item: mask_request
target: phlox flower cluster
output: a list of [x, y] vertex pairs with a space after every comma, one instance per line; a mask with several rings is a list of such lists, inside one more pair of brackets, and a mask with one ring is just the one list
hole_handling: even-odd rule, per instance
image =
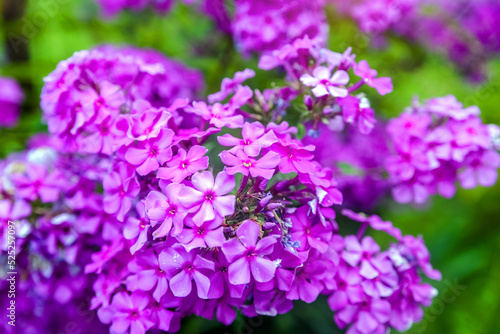
[[421, 105], [417, 102], [397, 118], [391, 120], [388, 125], [387, 131], [391, 137], [395, 150], [395, 154], [387, 158], [386, 165], [393, 187], [393, 196], [398, 202], [405, 203], [411, 202], [422, 203], [426, 201], [429, 195], [438, 194], [447, 198], [453, 197], [456, 191], [457, 180], [464, 189], [474, 188], [478, 185], [488, 187], [496, 183], [500, 166], [500, 156], [497, 152], [498, 148], [495, 143], [500, 131], [497, 125], [485, 125], [479, 117], [480, 111], [476, 106], [465, 108], [453, 95], [441, 98], [435, 98], [427, 101]]
[[301, 0], [287, 1], [277, 0], [273, 1], [257, 0], [236, 0], [235, 3], [234, 15], [231, 20], [232, 34], [236, 44], [236, 48], [245, 55], [251, 52], [265, 53], [276, 50], [298, 38], [307, 37], [320, 39], [324, 45], [326, 42], [329, 28], [327, 23], [322, 1], [307, 1]]
[[[86, 305], [112, 333], [144, 334], [149, 330], [179, 331], [181, 319], [192, 314], [231, 325], [238, 312], [250, 317], [259, 315], [274, 316], [290, 311], [296, 299], [312, 304], [320, 294], [327, 295], [337, 325], [353, 333], [381, 333], [393, 328], [403, 330], [422, 318], [422, 307], [429, 306], [437, 291], [421, 281], [420, 273], [439, 280], [441, 275], [430, 266], [429, 254], [421, 239], [402, 235], [400, 231], [378, 217], [343, 211], [344, 215], [362, 223], [357, 235], [340, 235], [335, 209], [344, 202], [334, 170], [321, 164], [315, 146], [299, 139], [298, 129], [281, 119], [290, 104], [301, 104], [314, 133], [320, 124], [332, 122], [331, 112], [361, 133], [370, 133], [376, 121], [366, 115], [366, 98], [352, 93], [366, 84], [384, 94], [393, 89], [389, 78], [379, 78], [366, 62], [356, 63], [348, 50], [343, 56], [322, 48], [306, 36], [262, 58], [261, 65], [270, 69], [280, 65], [286, 69], [290, 86], [261, 91], [251, 89], [243, 83], [256, 74], [248, 69], [223, 80], [221, 90], [202, 102], [195, 99], [200, 82], [186, 80], [187, 75], [198, 78], [193, 72], [150, 51], [104, 47], [75, 54], [47, 77], [41, 103], [52, 137], [36, 137], [25, 153], [16, 154], [1, 163], [2, 187], [0, 211], [3, 238], [8, 234], [8, 220], [16, 220], [18, 234], [16, 245], [27, 306], [41, 302], [37, 315], [54, 314], [50, 305], [68, 305], [65, 313], [74, 315], [74, 305], [91, 289], [94, 295]], [[369, 226], [395, 237], [395, 243], [384, 252], [365, 231]], [[359, 80], [349, 87], [350, 69]], [[38, 286], [34, 294], [26, 293], [29, 286]], [[45, 319], [34, 332], [44, 332]], [[185, 77], [174, 81], [176, 75]]]
[[[333, 0], [290, 1], [236, 0], [231, 4], [222, 0], [182, 0], [184, 4], [196, 6], [204, 14], [212, 18], [221, 31], [231, 35], [238, 51], [245, 55], [253, 53], [266, 54], [306, 36], [319, 39], [324, 45], [327, 40], [329, 27], [325, 15], [329, 5], [333, 5], [341, 15], [353, 18], [358, 24], [361, 31], [374, 36], [373, 42], [379, 46], [385, 44], [384, 33], [390, 31], [412, 42], [417, 42], [429, 48], [448, 55], [449, 59], [458, 65], [461, 71], [473, 80], [485, 79], [485, 62], [500, 51], [499, 31], [496, 23], [500, 16], [500, 6], [496, 0], [465, 0], [461, 1], [447, 0], [367, 0], [355, 1]], [[174, 4], [174, 0], [153, 1], [147, 0], [96, 0], [106, 16], [113, 16], [125, 9], [139, 11], [151, 6], [160, 14], [168, 13]]]
[[[342, 132], [329, 130], [328, 125], [321, 123], [315, 131], [312, 124], [308, 124], [307, 130], [316, 136], [304, 136], [303, 143], [316, 146], [314, 153], [315, 159], [323, 165], [332, 168], [333, 174], [344, 197], [343, 206], [368, 212], [372, 211], [386, 195], [390, 194], [391, 185], [388, 179], [384, 176], [386, 159], [390, 156], [391, 152], [390, 148], [391, 140], [386, 131], [387, 122], [379, 118], [372, 131], [368, 134], [362, 134], [357, 128], [351, 127]], [[335, 147], [335, 154], [331, 154], [331, 147]]]
[[[158, 136], [158, 131], [149, 134], [147, 127], [158, 121], [165, 123], [168, 121], [167, 112], [163, 106], [170, 106], [176, 99], [192, 98], [198, 94], [203, 87], [202, 76], [196, 71], [192, 70], [177, 62], [166, 58], [156, 51], [135, 49], [131, 47], [119, 48], [108, 46], [102, 46], [90, 51], [77, 52], [74, 56], [60, 63], [55, 71], [45, 78], [45, 85], [42, 91], [41, 106], [50, 132], [65, 141], [65, 150], [110, 155], [123, 143], [128, 143], [140, 137], [141, 140], [147, 137]], [[139, 129], [135, 126], [128, 128], [126, 124], [131, 119], [135, 119], [137, 124], [140, 117], [150, 117], [140, 123], [143, 128]], [[177, 104], [183, 104], [182, 100], [178, 100]]]
[[[0, 273], [1, 278], [0, 290], [5, 296], [9, 295], [11, 274], [6, 272], [16, 272], [15, 304], [16, 308], [16, 327], [10, 326], [6, 320], [0, 326], [1, 333], [46, 333], [54, 331], [65, 331], [69, 323], [74, 323], [83, 331], [101, 333], [106, 333], [106, 329], [89, 310], [90, 305], [88, 296], [92, 293], [91, 287], [94, 279], [84, 273], [84, 266], [90, 262], [94, 252], [122, 234], [122, 224], [102, 210], [103, 196], [96, 191], [107, 169], [107, 163], [94, 156], [85, 158], [74, 155], [60, 154], [63, 144], [60, 140], [43, 135], [37, 135], [31, 139], [25, 152], [12, 155], [0, 162], [0, 228], [1, 246], [0, 259], [8, 265], [15, 255], [15, 264]], [[4, 297], [2, 301], [1, 316], [8, 319], [10, 298]]]
[[[364, 60], [356, 62], [356, 56], [349, 47], [342, 55], [321, 47], [321, 41], [306, 36], [282, 47], [282, 48], [260, 57], [259, 68], [269, 70], [279, 67], [286, 71], [289, 85], [295, 88], [294, 94], [286, 94], [287, 101], [282, 98], [281, 104], [292, 101], [298, 94], [303, 94], [302, 112], [301, 116], [304, 121], [312, 120], [313, 126], [308, 133], [313, 136], [317, 136], [320, 123], [326, 123], [332, 131], [341, 131], [347, 126], [357, 127], [362, 134], [369, 134], [376, 124], [375, 111], [370, 107], [370, 102], [359, 89], [365, 86], [375, 89], [379, 95], [389, 94], [393, 89], [392, 80], [387, 77], [380, 77], [376, 70], [370, 68], [369, 64]], [[278, 109], [277, 115], [272, 115], [277, 119], [285, 114]]]
[[353, 1], [331, 0], [343, 15], [352, 16], [357, 22], [361, 30], [378, 37], [383, 33], [390, 30], [412, 41], [417, 41], [431, 48], [447, 54], [451, 60], [459, 66], [462, 71], [474, 80], [483, 79], [485, 75], [484, 66], [486, 61], [500, 51], [500, 44], [497, 21], [500, 15], [500, 6], [496, 0], [466, 0], [462, 1], [444, 0], [371, 0]]
[[15, 79], [4, 77], [0, 77], [0, 108], [2, 111], [2, 116], [0, 119], [0, 128], [5, 127], [13, 127], [17, 125], [19, 119], [20, 111], [20, 107], [24, 99], [24, 94], [21, 88]]

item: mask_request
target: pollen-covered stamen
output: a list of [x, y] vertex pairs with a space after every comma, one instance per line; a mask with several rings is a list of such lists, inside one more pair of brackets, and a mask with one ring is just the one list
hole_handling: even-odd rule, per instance
[[207, 192], [205, 195], [205, 199], [209, 201], [213, 201], [215, 197], [215, 194], [211, 191]]
[[171, 206], [167, 211], [167, 213], [171, 216], [175, 216], [177, 212], [177, 207], [173, 206]]

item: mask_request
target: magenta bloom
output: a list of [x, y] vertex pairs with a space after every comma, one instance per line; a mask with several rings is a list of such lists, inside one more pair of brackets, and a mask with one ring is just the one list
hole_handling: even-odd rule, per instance
[[158, 256], [150, 249], [149, 250], [138, 255], [134, 261], [129, 262], [128, 268], [133, 274], [128, 276], [125, 283], [129, 291], [137, 291], [135, 290], [149, 291], [154, 288], [152, 295], [157, 302], [160, 302], [161, 297], [167, 292], [168, 288], [167, 273], [160, 268]]
[[0, 119], [0, 127], [12, 127], [16, 125], [19, 119], [20, 107], [21, 104], [24, 99], [24, 93], [19, 85], [16, 80], [10, 78], [0, 77], [0, 109], [2, 112]]
[[125, 137], [125, 132], [121, 130], [122, 125], [127, 123], [125, 119], [117, 116], [112, 116], [110, 115], [104, 119], [100, 124], [93, 124], [86, 127], [85, 132], [89, 132], [89, 136], [80, 136], [76, 137], [76, 142], [80, 151], [86, 153], [101, 153], [107, 155], [112, 155], [116, 148], [116, 144], [120, 141], [118, 140], [121, 136]]
[[121, 280], [117, 277], [112, 274], [108, 276], [102, 275], [99, 276], [92, 286], [95, 293], [95, 295], [91, 300], [90, 310], [94, 310], [100, 306], [105, 307], [109, 306], [111, 296], [116, 289], [121, 286]]
[[238, 87], [246, 80], [255, 76], [255, 71], [248, 69], [243, 70], [245, 71], [240, 71], [235, 73], [233, 78], [225, 78], [222, 80], [221, 89], [219, 92], [212, 94], [208, 96], [208, 102], [213, 103], [219, 101], [223, 101], [226, 97], [235, 92]]
[[217, 137], [219, 144], [226, 146], [234, 146], [228, 151], [234, 154], [239, 150], [243, 150], [246, 155], [253, 157], [255, 157], [259, 155], [262, 148], [269, 147], [278, 140], [273, 131], [266, 131], [265, 127], [260, 122], [256, 122], [252, 123], [244, 123], [242, 130], [242, 135], [243, 139], [236, 138], [229, 134]]
[[158, 178], [170, 180], [175, 183], [179, 183], [187, 177], [201, 170], [208, 168], [209, 158], [204, 156], [208, 150], [201, 146], [196, 145], [196, 146], [191, 147], [187, 153], [184, 149], [179, 149], [178, 153], [171, 160], [167, 162], [167, 167], [161, 167], [158, 171]]
[[368, 224], [372, 228], [376, 230], [383, 231], [397, 239], [401, 239], [402, 235], [401, 230], [393, 226], [392, 222], [388, 221], [383, 221], [379, 216], [375, 215], [368, 216], [362, 213], [356, 213], [351, 210], [347, 209], [342, 209], [341, 213], [352, 220], [363, 223]]
[[138, 195], [140, 190], [140, 186], [133, 173], [131, 173], [127, 165], [121, 164], [116, 171], [113, 172], [104, 178], [103, 185], [105, 191], [107, 195], [104, 198], [104, 211], [109, 214], [116, 214], [119, 221], [123, 221], [126, 214], [130, 209], [132, 205], [132, 199]]
[[280, 247], [280, 245], [276, 244], [272, 253], [271, 258], [279, 262], [279, 266], [276, 268], [275, 277], [277, 286], [279, 290], [284, 291], [288, 291], [290, 290], [295, 279], [296, 270], [302, 263], [302, 262], [299, 256], [288, 248]]
[[238, 238], [234, 238], [226, 242], [222, 246], [222, 250], [230, 264], [228, 268], [229, 280], [231, 284], [246, 284], [250, 282], [252, 276], [256, 281], [261, 283], [270, 281], [274, 276], [276, 269], [276, 265], [266, 257], [273, 252], [273, 247], [277, 240], [270, 236], [258, 240], [261, 230], [258, 224], [251, 220], [246, 220], [237, 229], [236, 234]]
[[162, 130], [168, 127], [168, 122], [171, 118], [171, 114], [163, 108], [158, 110], [152, 106], [147, 100], [136, 100], [132, 105], [132, 109], [135, 114], [130, 115], [130, 126], [127, 133], [129, 137], [139, 141], [144, 141], [158, 136]]
[[284, 141], [274, 144], [271, 148], [272, 151], [279, 154], [280, 160], [278, 165], [281, 172], [285, 174], [293, 172], [299, 172], [308, 173], [315, 169], [315, 167], [311, 162], [314, 157], [313, 153], [314, 149], [314, 145], [303, 146], [302, 143], [294, 141], [288, 143]]
[[338, 98], [337, 102], [342, 109], [342, 115], [345, 122], [349, 124], [353, 124], [353, 126], [356, 122], [360, 133], [365, 134], [369, 134], [373, 129], [375, 125], [376, 121], [374, 114], [374, 110], [370, 108], [368, 100], [365, 98], [359, 99], [353, 96], [348, 96], [344, 98]]
[[225, 239], [222, 226], [219, 220], [207, 221], [200, 225], [195, 224], [191, 219], [186, 219], [185, 223], [185, 227], [180, 234], [176, 236], [177, 240], [183, 244], [188, 251], [195, 248], [209, 248], [220, 247], [224, 243]]
[[360, 284], [364, 278], [359, 275], [359, 269], [349, 267], [343, 261], [339, 266], [334, 280], [335, 287], [334, 291], [328, 299], [328, 304], [333, 311], [337, 311], [344, 308], [350, 304], [360, 303], [364, 300], [365, 294]]
[[101, 251], [96, 253], [92, 254], [91, 259], [92, 259], [92, 263], [85, 265], [85, 274], [96, 272], [97, 273], [101, 273], [103, 268], [105, 264], [113, 258], [116, 254], [122, 250], [124, 246], [122, 239], [116, 239], [109, 245], [103, 245]]
[[344, 97], [348, 95], [348, 90], [344, 87], [349, 81], [349, 76], [346, 71], [340, 70], [337, 71], [331, 75], [331, 70], [323, 66], [319, 66], [313, 70], [312, 77], [310, 74], [306, 74], [302, 75], [300, 79], [303, 84], [307, 86], [314, 87], [311, 92], [317, 97], [322, 97], [320, 96], [330, 95], [334, 97]]
[[242, 127], [244, 123], [244, 119], [242, 115], [235, 115], [235, 111], [233, 108], [229, 108], [219, 103], [215, 103], [214, 105], [210, 106], [203, 102], [193, 102], [193, 108], [189, 109], [189, 111], [200, 116], [205, 120], [209, 121], [211, 125], [212, 125], [218, 128], [228, 127], [233, 129]]
[[328, 221], [325, 225], [308, 216], [309, 206], [304, 206], [299, 208], [291, 218], [292, 222], [292, 231], [291, 236], [293, 241], [299, 241], [301, 245], [300, 250], [307, 250], [311, 247], [316, 249], [323, 254], [328, 249], [329, 245], [328, 243], [331, 239], [333, 227]]
[[143, 247], [143, 246], [147, 241], [149, 228], [151, 227], [149, 222], [146, 216], [144, 202], [137, 202], [136, 209], [138, 217], [128, 217], [127, 221], [124, 228], [123, 233], [124, 237], [128, 240], [132, 240], [136, 238], [135, 242], [130, 248], [131, 254], [133, 254]]
[[365, 236], [360, 243], [356, 237], [352, 235], [344, 237], [346, 249], [342, 254], [342, 258], [349, 264], [355, 268], [361, 262], [360, 275], [368, 279], [372, 279], [376, 277], [381, 273], [387, 273], [392, 267], [385, 257], [376, 257], [376, 255], [380, 250], [379, 245], [369, 236]]
[[228, 269], [230, 264], [227, 260], [223, 252], [220, 251], [216, 253], [216, 257], [214, 273], [210, 278], [211, 283], [210, 290], [208, 296], [211, 299], [215, 299], [220, 298], [224, 295], [226, 286], [229, 291], [229, 295], [233, 298], [241, 298], [244, 290], [245, 290], [245, 284], [239, 285], [230, 284], [229, 280]]
[[179, 195], [180, 204], [187, 209], [197, 211], [192, 220], [199, 226], [204, 222], [213, 220], [217, 218], [220, 219], [230, 214], [234, 213], [236, 199], [234, 195], [226, 195], [234, 189], [235, 185], [235, 181], [234, 177], [225, 172], [218, 173], [215, 182], [212, 172], [207, 172], [197, 173], [192, 177], [192, 183], [193, 187], [186, 186], [180, 190]]
[[180, 205], [178, 196], [180, 190], [185, 186], [178, 184], [170, 184], [165, 187], [164, 183], [160, 182], [163, 193], [156, 191], [151, 191], [145, 200], [145, 206], [147, 215], [152, 222], [153, 227], [160, 223], [160, 225], [153, 234], [155, 238], [167, 236], [174, 226], [173, 235], [177, 235], [182, 231], [184, 218], [187, 214]]
[[57, 171], [50, 172], [49, 174], [44, 166], [32, 164], [26, 164], [26, 175], [20, 174], [13, 174], [12, 178], [17, 187], [17, 196], [33, 201], [39, 198], [43, 203], [53, 202], [58, 198], [60, 191], [61, 185], [59, 181], [61, 176]]
[[31, 215], [32, 209], [31, 205], [27, 202], [23, 200], [17, 200], [13, 202], [4, 199], [0, 201], [0, 249], [5, 251], [8, 250], [8, 222], [12, 221], [16, 223], [18, 231], [15, 233], [20, 233], [19, 229], [21, 228], [20, 220]]
[[324, 261], [309, 259], [307, 263], [297, 269], [294, 280], [291, 285], [290, 290], [286, 292], [287, 299], [294, 300], [302, 300], [307, 303], [311, 303], [315, 301], [323, 289], [323, 285], [321, 283], [329, 269]]
[[114, 296], [111, 304], [109, 307], [101, 309], [98, 312], [99, 317], [103, 323], [111, 323], [110, 331], [114, 333], [126, 333], [130, 328], [130, 334], [145, 334], [147, 330], [153, 327], [154, 323], [150, 318], [150, 310], [147, 309], [149, 302], [149, 297], [147, 294], [140, 292], [135, 292], [131, 294], [124, 292], [119, 292]]
[[259, 159], [247, 156], [242, 150], [236, 152], [236, 156], [228, 151], [223, 151], [220, 156], [223, 163], [231, 167], [225, 167], [225, 170], [228, 174], [233, 175], [237, 173], [241, 173], [246, 176], [250, 174], [253, 178], [260, 176], [270, 180], [274, 175], [276, 166], [280, 163], [280, 155], [274, 152], [269, 152]]
[[206, 299], [210, 288], [210, 281], [206, 274], [214, 271], [214, 263], [202, 257], [194, 251], [187, 252], [181, 245], [180, 247], [169, 248], [162, 251], [159, 256], [160, 266], [163, 270], [167, 271], [171, 277], [169, 284], [172, 292], [176, 297], [186, 297], [191, 293], [193, 280], [196, 284], [197, 292], [199, 298]]
[[371, 87], [376, 89], [380, 95], [385, 95], [393, 91], [393, 86], [391, 78], [387, 77], [377, 78], [377, 71], [370, 68], [366, 60], [362, 60], [358, 64], [354, 66], [354, 73], [362, 79], [364, 83]]
[[138, 143], [135, 147], [133, 146], [129, 147], [125, 155], [125, 159], [131, 164], [136, 166], [136, 169], [139, 174], [144, 176], [151, 172], [159, 169], [160, 165], [171, 159], [172, 155], [171, 145], [174, 133], [171, 129], [162, 129], [158, 137], [149, 139]]
[[432, 122], [432, 118], [426, 114], [416, 114], [407, 112], [402, 114], [398, 117], [391, 120], [387, 127], [387, 131], [394, 137], [398, 139], [394, 141], [398, 145], [399, 141], [407, 142], [407, 139], [413, 136], [418, 137], [422, 137], [427, 133], [428, 129]]
[[367, 297], [363, 302], [355, 304], [350, 304], [335, 314], [334, 320], [341, 329], [345, 328], [348, 324], [354, 324], [346, 331], [350, 334], [365, 334], [386, 333], [386, 329], [385, 324], [389, 321], [391, 313], [391, 306], [387, 300], [371, 298]]
[[473, 154], [465, 160], [466, 165], [458, 176], [460, 182], [463, 188], [468, 189], [475, 188], [478, 184], [485, 187], [491, 187], [496, 183], [498, 176], [498, 168], [500, 168], [500, 155], [494, 151], [486, 151], [481, 154]]
[[429, 112], [440, 116], [453, 118], [457, 120], [465, 120], [472, 116], [480, 116], [480, 111], [477, 106], [472, 106], [467, 108], [463, 108], [463, 104], [458, 101], [456, 97], [452, 95], [449, 95], [444, 97], [433, 98], [427, 101], [427, 108]]

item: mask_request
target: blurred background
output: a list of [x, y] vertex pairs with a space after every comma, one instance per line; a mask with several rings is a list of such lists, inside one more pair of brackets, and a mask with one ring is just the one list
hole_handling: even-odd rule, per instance
[[[230, 37], [218, 31], [211, 21], [191, 8], [179, 4], [167, 15], [162, 17], [150, 11], [135, 13], [125, 12], [110, 20], [103, 19], [96, 4], [91, 0], [1, 0], [2, 13], [0, 31], [3, 41], [0, 47], [0, 75], [12, 77], [19, 81], [26, 95], [19, 126], [11, 129], [0, 129], [0, 159], [12, 152], [23, 149], [25, 141], [34, 133], [46, 131], [39, 106], [39, 99], [44, 77], [52, 71], [60, 61], [69, 57], [76, 51], [87, 49], [103, 43], [126, 44], [154, 48], [203, 72], [206, 84], [206, 94], [218, 91], [222, 78], [233, 75], [237, 71], [257, 67], [257, 57], [242, 58], [235, 49]], [[466, 334], [498, 332], [497, 316], [500, 310], [500, 184], [492, 188], [479, 188], [472, 190], [460, 190], [452, 201], [437, 197], [422, 207], [406, 206], [387, 201], [378, 212], [384, 219], [391, 220], [407, 234], [422, 235], [432, 255], [432, 265], [443, 273], [443, 281], [432, 284], [441, 292], [426, 313], [423, 321], [412, 328], [408, 333], [447, 333]], [[384, 97], [370, 96], [374, 108], [378, 114], [388, 118], [398, 116], [416, 95], [422, 99], [453, 94], [467, 106], [476, 105], [480, 107], [484, 122], [500, 124], [500, 59], [490, 62], [487, 69], [488, 81], [475, 85], [462, 76], [446, 57], [394, 36], [388, 38], [383, 47], [375, 48], [370, 38], [359, 31], [356, 24], [330, 10], [328, 14], [330, 25], [330, 49], [339, 53], [351, 46], [358, 60], [365, 59], [384, 76], [392, 77], [395, 89], [393, 93]], [[336, 327], [325, 299], [320, 299], [310, 306], [298, 302], [291, 313], [273, 318], [259, 318], [249, 319], [239, 316], [232, 327], [223, 327], [218, 322], [195, 318], [186, 319], [182, 327], [182, 333], [342, 333]], [[278, 72], [257, 71], [257, 76], [250, 83], [253, 88], [267, 88], [284, 80]]]

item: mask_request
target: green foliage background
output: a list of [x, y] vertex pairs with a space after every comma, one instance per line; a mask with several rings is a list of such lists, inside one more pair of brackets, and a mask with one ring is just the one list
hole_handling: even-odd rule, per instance
[[[39, 97], [44, 77], [54, 69], [58, 62], [69, 57], [75, 52], [103, 43], [129, 44], [157, 49], [202, 71], [205, 77], [207, 93], [216, 92], [223, 78], [247, 67], [256, 69], [257, 58], [244, 59], [235, 52], [231, 39], [215, 31], [212, 22], [190, 8], [178, 5], [173, 12], [162, 18], [151, 12], [125, 13], [112, 20], [103, 21], [93, 0], [2, 0], [4, 7], [13, 2], [20, 6], [27, 1], [24, 15], [14, 19], [4, 16], [0, 26], [0, 34], [5, 39], [0, 51], [1, 75], [14, 77], [20, 81], [27, 95], [20, 125], [12, 130], [0, 129], [0, 157], [23, 148], [25, 141], [34, 133], [47, 130], [41, 120]], [[423, 322], [414, 326], [408, 333], [449, 333], [460, 334], [499, 333], [497, 317], [500, 313], [500, 185], [488, 189], [460, 190], [452, 201], [437, 197], [423, 207], [403, 206], [389, 202], [378, 212], [386, 219], [391, 220], [407, 234], [422, 234], [431, 252], [433, 265], [443, 272], [443, 281], [435, 284], [440, 293], [435, 302], [426, 312]], [[389, 37], [386, 48], [377, 49], [370, 46], [369, 38], [360, 33], [353, 22], [338, 17], [334, 12], [330, 11], [331, 32], [330, 49], [341, 52], [351, 45], [359, 60], [366, 59], [381, 75], [393, 77], [395, 91], [386, 97], [370, 96], [379, 115], [390, 117], [398, 115], [416, 94], [422, 99], [453, 94], [467, 105], [479, 105], [484, 122], [500, 124], [500, 59], [492, 61], [487, 67], [488, 79], [484, 84], [470, 84], [447, 60], [445, 56], [433, 53], [397, 37]], [[340, 333], [333, 322], [332, 315], [323, 297], [310, 306], [299, 302], [291, 313], [273, 318], [246, 319], [239, 316], [234, 325], [226, 328], [214, 321], [192, 318], [186, 320], [182, 328], [182, 333]], [[278, 73], [257, 71], [257, 76], [250, 84], [255, 88], [266, 88], [283, 80]], [[23, 54], [21, 45], [28, 45], [29, 54]]]

